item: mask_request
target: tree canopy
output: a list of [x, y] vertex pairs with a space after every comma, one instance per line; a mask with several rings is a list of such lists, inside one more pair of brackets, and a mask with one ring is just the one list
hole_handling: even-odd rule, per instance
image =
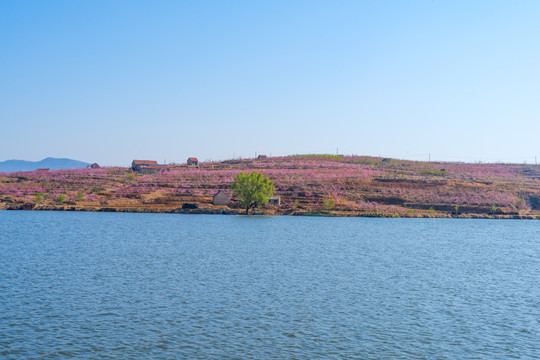
[[241, 173], [236, 176], [230, 187], [234, 194], [239, 200], [241, 204], [246, 210], [246, 215], [248, 214], [250, 209], [259, 207], [268, 202], [268, 198], [274, 195], [274, 184], [263, 174], [256, 172], [252, 172], [248, 173]]

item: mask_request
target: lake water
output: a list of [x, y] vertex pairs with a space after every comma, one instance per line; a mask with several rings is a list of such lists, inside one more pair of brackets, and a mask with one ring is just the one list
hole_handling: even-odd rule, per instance
[[332, 218], [312, 217], [259, 217], [199, 215], [0, 211], [0, 358], [25, 358], [258, 359], [324, 359], [328, 358], [391, 359], [431, 358], [446, 359], [540, 358], [540, 221], [493, 220]]

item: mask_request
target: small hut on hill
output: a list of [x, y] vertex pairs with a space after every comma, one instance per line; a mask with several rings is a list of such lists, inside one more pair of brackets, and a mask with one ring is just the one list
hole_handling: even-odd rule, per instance
[[132, 167], [133, 171], [142, 172], [143, 169], [146, 168], [154, 166], [158, 166], [158, 165], [157, 161], [151, 160], [133, 160], [132, 163]]
[[229, 195], [227, 195], [224, 191], [220, 190], [213, 196], [213, 205], [223, 205], [227, 206], [229, 204], [230, 200], [231, 199]]
[[198, 159], [195, 157], [189, 157], [187, 161], [187, 165], [198, 165]]

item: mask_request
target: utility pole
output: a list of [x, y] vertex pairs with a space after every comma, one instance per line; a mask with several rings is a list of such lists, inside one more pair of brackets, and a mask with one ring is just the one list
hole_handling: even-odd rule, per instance
[[336, 150], [336, 156], [339, 155], [339, 151], [337, 147]]
[[428, 162], [430, 162], [430, 158], [431, 154], [428, 154]]

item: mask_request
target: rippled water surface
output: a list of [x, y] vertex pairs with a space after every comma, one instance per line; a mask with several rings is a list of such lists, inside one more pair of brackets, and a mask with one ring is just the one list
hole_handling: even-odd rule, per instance
[[216, 216], [192, 215], [48, 212], [1, 212], [0, 217], [0, 358], [159, 358], [214, 359], [419, 358], [540, 358], [540, 222], [500, 220], [397, 219]]

